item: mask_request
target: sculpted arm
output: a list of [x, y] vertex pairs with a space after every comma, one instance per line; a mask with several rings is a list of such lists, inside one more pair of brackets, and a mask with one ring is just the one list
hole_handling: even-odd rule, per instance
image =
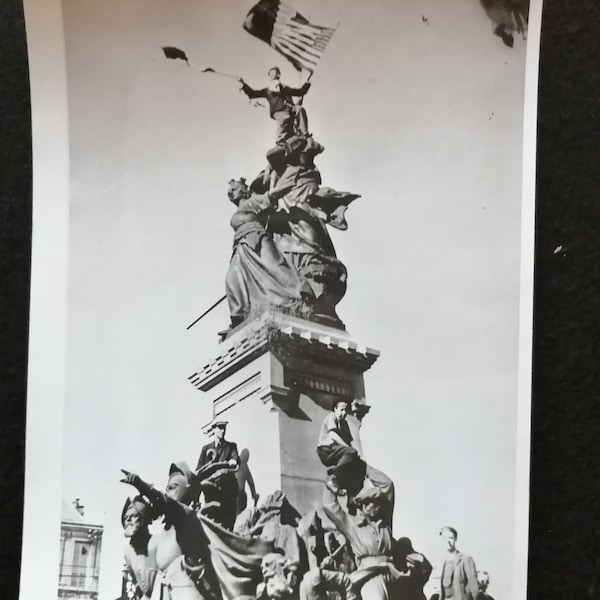
[[157, 502], [160, 504], [164, 504], [164, 494], [152, 486], [152, 484], [146, 482], [138, 475], [121, 468], [121, 470], [124, 476], [120, 481], [123, 483], [129, 484], [135, 487], [140, 493], [148, 498], [153, 502]]
[[349, 519], [347, 514], [340, 504], [337, 496], [332, 493], [328, 488], [325, 488], [323, 495], [323, 509], [326, 514], [340, 532], [344, 533], [348, 530], [349, 524]]

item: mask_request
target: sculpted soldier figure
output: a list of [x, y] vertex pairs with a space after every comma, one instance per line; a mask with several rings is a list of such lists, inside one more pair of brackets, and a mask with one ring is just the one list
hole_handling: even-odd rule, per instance
[[122, 512], [121, 520], [125, 537], [129, 540], [124, 552], [125, 566], [141, 596], [141, 600], [147, 600], [158, 596], [153, 591], [158, 569], [156, 553], [156, 541], [147, 529], [151, 521], [150, 515], [151, 509], [149, 502], [142, 496], [139, 495], [132, 499], [127, 499]]
[[121, 469], [125, 477], [120, 481], [134, 486], [141, 494], [150, 500], [155, 516], [164, 516], [165, 526], [163, 531], [156, 535], [156, 553], [158, 566], [163, 576], [160, 600], [221, 600], [228, 598], [253, 597], [260, 577], [262, 558], [274, 551], [272, 543], [257, 538], [242, 538], [223, 528], [190, 507], [195, 492], [193, 478], [185, 474], [186, 469], [184, 463], [172, 464], [166, 493], [161, 492], [134, 473]]
[[[200, 593], [190, 575], [189, 564], [186, 560], [185, 552], [182, 546], [182, 539], [178, 532], [181, 528], [184, 501], [189, 500], [190, 488], [190, 473], [187, 465], [179, 464], [171, 464], [168, 481], [165, 494], [159, 491], [144, 482], [135, 474], [122, 470], [124, 477], [121, 481], [133, 485], [143, 495], [150, 499], [155, 509], [157, 515], [165, 515], [165, 527], [153, 537], [153, 550], [157, 566], [161, 574], [160, 580], [156, 581], [155, 585], [171, 590], [170, 600], [204, 600], [208, 598], [217, 598], [217, 596]], [[197, 565], [204, 564], [202, 557], [198, 555], [193, 557]], [[162, 589], [159, 598], [163, 597]], [[192, 558], [190, 553], [187, 558]], [[208, 586], [209, 580], [205, 579]]]
[[354, 591], [361, 594], [363, 598], [371, 600], [387, 600], [398, 597], [395, 591], [399, 580], [411, 577], [410, 570], [401, 571], [394, 563], [394, 543], [391, 527], [385, 524], [383, 517], [386, 511], [386, 498], [379, 488], [365, 488], [354, 499], [357, 509], [357, 515], [352, 515], [342, 508], [336, 496], [326, 488], [325, 495], [329, 495], [329, 500], [323, 507], [323, 511], [335, 526], [346, 538], [352, 549], [356, 563], [356, 570], [350, 574]]
[[276, 144], [281, 144], [295, 134], [303, 136], [308, 135], [308, 124], [305, 109], [299, 104], [295, 104], [293, 98], [302, 97], [307, 93], [311, 84], [307, 82], [299, 88], [292, 88], [281, 83], [281, 73], [279, 67], [273, 67], [268, 71], [269, 85], [265, 88], [257, 90], [253, 89], [241, 77], [239, 81], [242, 85], [242, 90], [250, 99], [265, 98], [269, 105], [270, 117], [277, 122], [276, 139]]
[[263, 580], [257, 587], [256, 594], [256, 600], [293, 600], [294, 596], [295, 578], [295, 571], [291, 569], [288, 561], [284, 555], [277, 553], [272, 553], [264, 557], [262, 561], [261, 568]]
[[239, 454], [240, 462], [238, 468], [235, 472], [236, 479], [238, 484], [237, 513], [239, 514], [248, 507], [248, 496], [245, 490], [248, 487], [252, 501], [252, 505], [256, 506], [259, 496], [256, 490], [255, 484], [252, 473], [248, 464], [249, 460], [249, 450], [245, 447]]

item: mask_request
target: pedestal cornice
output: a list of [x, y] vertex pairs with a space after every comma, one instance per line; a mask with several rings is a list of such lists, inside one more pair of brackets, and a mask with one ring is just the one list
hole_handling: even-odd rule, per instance
[[[320, 382], [319, 371], [327, 371], [328, 376], [338, 368], [358, 374], [364, 373], [379, 358], [379, 351], [354, 343], [346, 332], [330, 327], [277, 312], [265, 312], [260, 317], [248, 322], [219, 345], [219, 354], [187, 379], [199, 390], [208, 391], [248, 364], [270, 351], [282, 365], [296, 374], [287, 378], [292, 385], [326, 391], [326, 377]], [[303, 376], [304, 371], [312, 373], [310, 377]]]

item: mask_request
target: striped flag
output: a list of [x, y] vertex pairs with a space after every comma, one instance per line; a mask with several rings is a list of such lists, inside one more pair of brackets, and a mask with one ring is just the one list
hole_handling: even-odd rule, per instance
[[305, 70], [312, 73], [328, 44], [335, 30], [334, 28], [324, 27], [312, 24], [290, 6], [279, 0], [260, 0], [249, 12], [243, 24], [244, 29], [254, 36], [268, 44], [287, 58], [297, 70]]

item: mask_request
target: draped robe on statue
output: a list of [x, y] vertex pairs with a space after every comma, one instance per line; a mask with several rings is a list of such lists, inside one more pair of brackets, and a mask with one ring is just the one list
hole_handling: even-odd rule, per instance
[[337, 258], [334, 247], [326, 227], [326, 222], [339, 229], [347, 229], [344, 214], [347, 207], [358, 195], [345, 192], [338, 192], [330, 188], [320, 188], [321, 177], [317, 168], [300, 165], [289, 165], [278, 179], [277, 185], [293, 185], [293, 189], [280, 200], [280, 210], [270, 224], [269, 229], [277, 246], [299, 273], [309, 281], [317, 301], [315, 312], [323, 312], [337, 319], [334, 308], [346, 292], [347, 270], [341, 261]]
[[278, 248], [262, 222], [271, 206], [266, 194], [253, 194], [250, 198], [242, 199], [231, 220], [231, 225], [235, 232], [232, 257], [226, 278], [226, 291], [233, 325], [243, 322], [251, 312], [258, 312], [270, 306], [288, 307], [294, 310], [301, 310], [311, 303], [313, 293], [310, 286]]
[[165, 518], [175, 529], [178, 543], [185, 558], [185, 564], [194, 579], [200, 579], [199, 591], [203, 600], [232, 600], [241, 596], [254, 596], [257, 586], [262, 580], [261, 566], [262, 558], [273, 551], [273, 544], [264, 540], [252, 538], [243, 538], [223, 528], [206, 517], [196, 514], [190, 507], [165, 496]]

